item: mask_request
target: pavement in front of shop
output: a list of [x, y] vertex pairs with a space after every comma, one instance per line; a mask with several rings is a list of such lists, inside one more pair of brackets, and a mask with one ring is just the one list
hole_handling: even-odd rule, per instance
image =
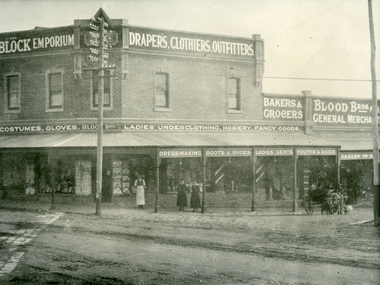
[[[229, 216], [273, 216], [280, 215], [282, 216], [307, 215], [302, 205], [302, 201], [298, 201], [298, 208], [296, 212], [293, 212], [292, 207], [292, 202], [287, 201], [283, 203], [279, 201], [268, 202], [267, 203], [255, 206], [255, 211], [253, 211], [249, 208], [225, 208], [209, 207], [205, 209], [205, 213], [201, 213], [201, 209], [198, 210], [198, 213], [193, 213], [191, 208], [186, 208], [185, 213], [204, 215]], [[49, 212], [55, 211], [59, 212], [81, 214], [88, 215], [95, 214], [95, 203], [88, 204], [56, 204], [53, 208], [51, 203], [34, 201], [15, 201], [6, 199], [8, 200], [0, 200], [0, 209], [24, 211]], [[145, 206], [143, 210], [135, 206], [123, 207], [110, 203], [101, 203], [101, 216], [125, 216], [139, 214], [137, 215], [155, 214], [154, 207], [150, 205]], [[159, 207], [157, 212], [165, 214], [174, 213], [178, 214], [178, 207], [166, 208]], [[359, 203], [356, 207], [361, 208], [363, 207], [368, 208], [371, 203]], [[320, 214], [319, 207], [316, 207], [314, 214]]]

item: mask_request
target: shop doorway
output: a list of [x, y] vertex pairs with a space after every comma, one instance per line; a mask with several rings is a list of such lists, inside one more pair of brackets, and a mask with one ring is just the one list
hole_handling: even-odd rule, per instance
[[103, 161], [103, 165], [102, 186], [102, 202], [107, 203], [111, 203], [112, 201], [112, 175], [112, 162], [110, 159], [106, 159]]

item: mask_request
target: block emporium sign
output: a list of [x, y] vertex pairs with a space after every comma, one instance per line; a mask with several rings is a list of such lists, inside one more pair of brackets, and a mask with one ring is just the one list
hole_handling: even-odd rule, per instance
[[54, 50], [62, 49], [73, 48], [74, 44], [74, 32], [72, 27], [68, 29], [47, 29], [28, 31], [18, 32], [12, 33], [0, 34], [0, 55], [5, 54], [12, 54], [32, 52]]
[[[298, 126], [259, 124], [243, 124], [239, 125], [221, 124], [207, 124], [202, 125], [198, 124], [104, 124], [104, 131], [120, 131], [147, 132], [151, 131], [174, 132], [255, 132], [270, 132], [274, 131], [283, 132], [299, 132], [303, 131], [303, 128]], [[0, 134], [31, 133], [46, 133], [69, 132], [89, 132], [97, 130], [97, 124], [47, 124], [45, 125], [4, 125], [0, 126]]]

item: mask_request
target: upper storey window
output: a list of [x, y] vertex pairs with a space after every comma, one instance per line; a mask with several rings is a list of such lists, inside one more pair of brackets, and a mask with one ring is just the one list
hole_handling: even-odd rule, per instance
[[[109, 70], [105, 70], [104, 73], [103, 103], [103, 107], [109, 109], [113, 108], [112, 107], [112, 98], [111, 94], [112, 94], [111, 73]], [[98, 108], [98, 104], [99, 84], [99, 80], [98, 71], [93, 71], [92, 78], [91, 102], [91, 109], [94, 109], [93, 110]]]
[[5, 84], [5, 93], [4, 91], [5, 97], [5, 112], [16, 112], [14, 113], [20, 112], [21, 108], [21, 92], [20, 75], [18, 74], [13, 74], [11, 75], [6, 75], [4, 79]]
[[228, 110], [231, 111], [240, 111], [241, 109], [241, 88], [240, 79], [238, 78], [229, 78], [228, 81]]
[[47, 78], [47, 89], [46, 108], [48, 112], [61, 111], [63, 111], [64, 96], [63, 91], [63, 73], [61, 72], [48, 72], [46, 76]]
[[154, 85], [155, 105], [155, 109], [157, 110], [164, 109], [168, 109], [170, 108], [169, 87], [169, 74], [165, 73], [156, 73], [154, 79]]

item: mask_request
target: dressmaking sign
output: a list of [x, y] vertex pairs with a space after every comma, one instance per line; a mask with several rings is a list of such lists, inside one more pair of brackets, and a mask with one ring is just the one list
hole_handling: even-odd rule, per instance
[[202, 150], [200, 149], [160, 149], [158, 154], [160, 158], [182, 158], [197, 157], [201, 157], [202, 155]]

